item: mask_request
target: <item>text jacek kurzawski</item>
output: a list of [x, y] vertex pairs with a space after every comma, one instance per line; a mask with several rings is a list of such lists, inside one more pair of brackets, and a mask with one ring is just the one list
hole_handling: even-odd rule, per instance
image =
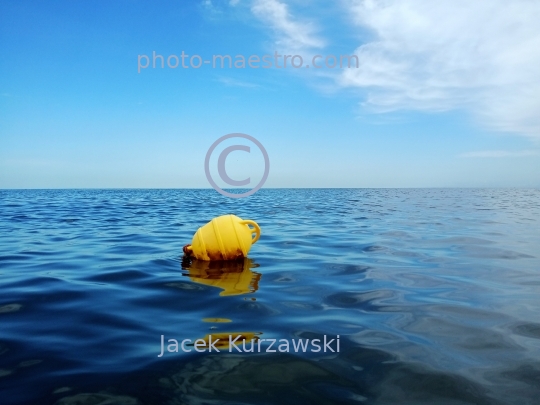
[[[161, 334], [161, 349], [160, 354], [156, 357], [162, 357], [165, 352], [172, 353], [197, 351], [195, 352], [216, 352], [218, 353], [223, 351], [231, 353], [259, 353], [264, 352], [269, 353], [282, 352], [314, 352], [312, 353], [325, 352], [338, 353], [340, 349], [339, 334], [334, 338], [330, 338], [324, 334], [322, 339], [272, 339], [268, 338], [262, 339], [241, 339], [242, 335], [238, 334], [228, 335], [228, 342], [224, 342], [223, 336], [213, 339], [211, 334], [205, 339], [198, 339], [193, 342], [191, 339], [184, 339], [180, 341], [172, 338], [165, 341], [165, 336]], [[222, 346], [227, 343], [228, 350]], [[221, 350], [215, 346], [219, 343]]]

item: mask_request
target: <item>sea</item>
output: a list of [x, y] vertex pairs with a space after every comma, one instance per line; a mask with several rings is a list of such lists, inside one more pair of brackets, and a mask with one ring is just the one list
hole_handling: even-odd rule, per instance
[[[226, 198], [212, 189], [58, 189], [54, 190], [0, 190], [0, 403], [54, 405], [359, 404], [521, 404], [540, 404], [540, 189], [263, 189], [248, 198]], [[183, 258], [182, 247], [190, 242], [196, 230], [214, 217], [231, 214], [258, 222], [262, 235], [244, 260], [225, 262], [204, 262]], [[270, 342], [334, 339], [340, 343], [321, 351], [267, 350]], [[228, 336], [260, 345], [261, 351], [240, 352], [225, 341]], [[218, 352], [204, 345], [211, 335], [221, 338]]]

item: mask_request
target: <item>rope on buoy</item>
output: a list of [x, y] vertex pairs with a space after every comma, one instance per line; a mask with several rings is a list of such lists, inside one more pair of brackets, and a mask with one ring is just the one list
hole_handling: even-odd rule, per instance
[[193, 251], [191, 247], [191, 244], [187, 244], [183, 247], [183, 251], [184, 255], [188, 257], [192, 256]]

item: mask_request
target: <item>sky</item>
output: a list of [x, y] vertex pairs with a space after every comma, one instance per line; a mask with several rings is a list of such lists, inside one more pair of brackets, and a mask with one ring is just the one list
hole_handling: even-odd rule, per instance
[[[540, 2], [535, 0], [378, 0], [225, 0], [159, 1], [119, 0], [110, 2], [1, 0], [0, 5], [0, 188], [210, 188], [204, 169], [205, 154], [217, 139], [232, 132], [253, 135], [267, 150], [271, 169], [264, 187], [540, 187]], [[254, 187], [263, 172], [261, 155], [251, 143], [252, 152], [234, 151], [226, 160], [227, 172], [235, 179], [251, 178]], [[197, 61], [212, 61], [214, 55], [231, 55], [232, 62], [245, 58], [245, 67], [197, 66]], [[359, 66], [324, 67], [342, 55], [356, 55]], [[273, 65], [267, 68], [248, 66], [248, 57], [270, 55]], [[320, 70], [312, 65], [314, 55], [319, 55]], [[216, 174], [217, 156], [212, 155], [212, 173]], [[282, 58], [274, 55], [291, 55], [285, 68]], [[159, 56], [152, 65], [152, 54], [163, 55], [163, 68]], [[302, 67], [290, 66], [293, 55], [297, 65], [302, 57]], [[183, 51], [185, 67], [180, 66]]]

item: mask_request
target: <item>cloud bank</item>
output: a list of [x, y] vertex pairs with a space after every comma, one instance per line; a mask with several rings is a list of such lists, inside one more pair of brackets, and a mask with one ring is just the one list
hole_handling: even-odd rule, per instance
[[459, 0], [350, 0], [345, 4], [358, 28], [370, 30], [372, 37], [370, 41], [359, 46], [355, 53], [359, 56], [360, 68], [345, 70], [338, 79], [341, 86], [368, 90], [365, 105], [377, 111], [389, 111], [402, 109], [440, 111], [458, 108], [468, 109], [486, 126], [494, 130], [518, 133], [540, 140], [540, 2], [533, 0], [499, 0], [481, 1]]
[[495, 150], [490, 151], [485, 151], [467, 152], [460, 155], [458, 157], [469, 158], [494, 158], [517, 157], [536, 156], [540, 156], [540, 150], [529, 150], [513, 151]]

